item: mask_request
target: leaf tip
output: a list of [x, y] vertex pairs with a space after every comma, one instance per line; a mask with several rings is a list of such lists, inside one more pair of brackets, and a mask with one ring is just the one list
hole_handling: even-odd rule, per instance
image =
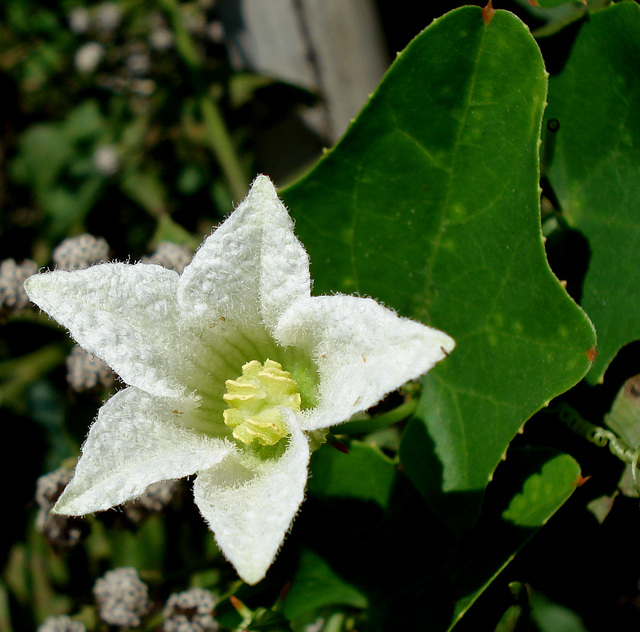
[[575, 479], [574, 484], [576, 487], [580, 487], [586, 483], [591, 477], [592, 476], [584, 476], [580, 475]]
[[488, 26], [492, 19], [495, 13], [495, 10], [492, 5], [492, 0], [488, 0], [488, 2], [486, 6], [482, 8], [482, 16], [485, 26]]
[[251, 610], [237, 597], [235, 595], [230, 595], [229, 600], [234, 608], [243, 618], [249, 618], [252, 614]]

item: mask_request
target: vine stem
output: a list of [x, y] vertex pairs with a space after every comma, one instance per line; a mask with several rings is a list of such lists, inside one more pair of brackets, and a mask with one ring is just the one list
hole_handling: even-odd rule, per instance
[[598, 447], [604, 447], [608, 445], [610, 452], [622, 461], [631, 465], [632, 477], [636, 487], [640, 492], [640, 446], [634, 447], [629, 446], [612, 431], [593, 424], [587, 421], [580, 416], [577, 411], [564, 404], [559, 409], [560, 419], [572, 430]]
[[60, 365], [66, 355], [65, 349], [56, 344], [50, 344], [24, 356], [10, 359], [0, 363], [0, 378], [9, 377], [0, 388], [0, 404], [10, 406], [19, 399], [22, 392], [32, 383], [42, 376]]

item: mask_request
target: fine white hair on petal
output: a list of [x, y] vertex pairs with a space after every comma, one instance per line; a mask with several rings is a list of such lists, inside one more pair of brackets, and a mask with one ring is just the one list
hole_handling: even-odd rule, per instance
[[165, 400], [148, 394], [134, 387], [129, 387], [117, 393], [101, 408], [85, 442], [82, 456], [76, 468], [75, 474], [54, 508], [56, 512], [68, 515], [81, 515], [110, 508], [138, 497], [144, 493], [149, 485], [159, 481], [184, 477], [203, 469], [211, 468], [237, 449], [225, 440], [208, 437], [183, 427], [188, 411], [177, 411], [175, 400]]
[[345, 421], [352, 415], [370, 408], [386, 395], [408, 381], [424, 374], [454, 349], [455, 341], [445, 333], [409, 319], [399, 317], [392, 311], [369, 299], [338, 295], [314, 297], [296, 302], [281, 316], [275, 336], [282, 345], [300, 347], [313, 357], [317, 365], [320, 378], [320, 400], [317, 407], [302, 414], [301, 423], [305, 430], [325, 428]]
[[224, 554], [245, 582], [255, 584], [263, 578], [276, 555], [304, 498], [310, 452], [306, 435], [296, 426], [291, 413], [289, 424], [291, 432], [288, 449], [280, 459], [262, 464], [260, 469], [252, 471], [243, 466], [238, 459], [231, 457], [215, 468], [198, 473], [194, 486], [195, 501], [214, 533], [216, 539]]
[[176, 396], [183, 392], [179, 377], [189, 371], [185, 361], [189, 354], [176, 352], [176, 341], [183, 345], [189, 344], [180, 334], [179, 314], [176, 304], [177, 273], [152, 264], [103, 263], [83, 270], [69, 271], [57, 271], [31, 276], [25, 283], [25, 288], [31, 300], [70, 331], [77, 343], [92, 354], [104, 360], [126, 383], [160, 396]]
[[178, 298], [184, 319], [207, 315], [213, 320], [221, 316], [232, 318], [238, 323], [253, 326], [264, 324], [269, 330], [274, 327], [280, 314], [296, 300], [310, 296], [309, 257], [293, 231], [293, 223], [285, 207], [279, 199], [273, 184], [267, 176], [257, 176], [247, 197], [220, 227], [204, 242], [182, 274], [179, 284]]

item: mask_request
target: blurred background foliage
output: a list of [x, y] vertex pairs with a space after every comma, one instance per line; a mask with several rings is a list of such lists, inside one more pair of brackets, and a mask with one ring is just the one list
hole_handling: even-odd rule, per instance
[[[53, 252], [65, 239], [89, 233], [107, 241], [109, 258], [135, 261], [156, 255], [165, 241], [192, 251], [245, 194], [255, 173], [268, 173], [280, 186], [295, 181], [340, 137], [398, 51], [434, 19], [465, 2], [416, 3], [410, 0], [354, 2], [350, 11], [366, 11], [369, 37], [347, 42], [338, 17], [324, 23], [312, 17], [312, 3], [290, 2], [291, 16], [276, 15], [274, 23], [297, 23], [304, 55], [280, 68], [278, 51], [296, 49], [289, 31], [270, 31], [275, 51], [251, 45], [262, 36], [235, 31], [239, 3], [219, 0], [119, 0], [97, 3], [37, 0], [3, 0], [0, 13], [0, 259], [31, 260], [38, 266], [54, 266]], [[354, 481], [375, 480], [357, 491], [322, 475], [332, 471], [331, 452], [319, 452], [309, 491], [312, 497], [273, 572], [276, 578], [296, 576], [290, 599], [285, 601], [278, 580], [249, 589], [236, 580], [181, 485], [174, 489], [162, 515], [113, 511], [70, 526], [61, 541], [82, 541], [71, 552], [55, 548], [34, 525], [39, 508], [34, 496], [38, 477], [73, 461], [99, 404], [116, 388], [111, 379], [78, 389], [69, 381], [66, 359], [73, 348], [65, 333], [35, 311], [8, 309], [5, 303], [0, 341], [0, 404], [5, 428], [3, 470], [10, 502], [4, 504], [5, 534], [0, 552], [0, 632], [34, 630], [50, 616], [70, 612], [90, 630], [112, 629], [97, 618], [92, 591], [95, 580], [111, 568], [135, 566], [152, 592], [155, 605], [140, 630], [162, 629], [161, 605], [173, 590], [200, 585], [222, 597], [216, 616], [225, 629], [359, 630], [370, 598], [336, 572], [401, 539], [423, 545], [416, 554], [427, 565], [438, 529], [426, 535], [394, 521], [425, 510], [411, 484], [393, 478], [400, 437], [394, 414], [406, 393], [382, 406], [391, 416], [350, 449], [358, 460]], [[587, 511], [580, 488], [564, 512], [536, 537], [459, 625], [459, 629], [620, 630], [639, 623], [638, 550], [618, 551], [627, 560], [622, 571], [616, 558], [599, 554], [636, 529], [637, 506], [620, 501], [602, 530], [594, 512]], [[537, 8], [524, 1], [494, 3], [517, 14], [537, 35], [549, 72], [560, 69], [570, 47], [574, 27], [587, 11], [605, 3], [541, 2]], [[570, 235], [564, 235], [549, 256], [562, 278], [575, 279], [565, 248]], [[338, 59], [365, 80], [351, 91], [332, 74], [330, 61]], [[403, 572], [386, 561], [379, 570], [387, 575], [381, 585], [403, 593]], [[317, 534], [324, 557], [306, 547], [322, 513], [332, 530]], [[397, 619], [419, 620], [419, 591], [412, 594]], [[619, 481], [621, 467], [614, 461], [609, 476], [592, 495], [598, 499]], [[595, 461], [596, 448], [584, 446], [580, 464]], [[543, 419], [528, 436], [534, 442], [548, 430]], [[611, 369], [622, 376], [630, 350]], [[393, 486], [400, 486], [391, 512], [385, 515]], [[540, 587], [530, 601], [522, 581]], [[371, 544], [365, 553], [350, 545], [361, 539]], [[355, 494], [361, 504], [334, 499]], [[552, 567], [562, 557], [563, 572], [555, 574]], [[373, 542], [368, 524], [378, 525]], [[328, 53], [318, 42], [330, 42]]]

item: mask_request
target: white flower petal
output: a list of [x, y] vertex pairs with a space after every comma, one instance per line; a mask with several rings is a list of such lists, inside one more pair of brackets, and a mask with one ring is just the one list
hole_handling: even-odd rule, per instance
[[309, 449], [306, 437], [294, 424], [290, 424], [291, 433], [289, 447], [283, 456], [275, 462], [266, 463], [257, 471], [253, 471], [242, 465], [239, 459], [230, 458], [214, 469], [199, 473], [194, 485], [195, 501], [214, 533], [218, 545], [241, 577], [249, 584], [255, 584], [261, 580], [275, 557], [297, 511], [304, 498], [309, 458]]
[[[309, 460], [309, 443], [305, 432], [335, 425], [378, 402], [386, 394], [425, 372], [452, 350], [455, 342], [445, 334], [400, 317], [369, 299], [341, 296], [310, 298], [309, 258], [293, 231], [293, 224], [269, 179], [260, 175], [239, 207], [205, 242], [181, 275], [154, 265], [103, 264], [86, 270], [35, 275], [24, 284], [31, 299], [68, 329], [83, 348], [107, 362], [129, 386], [103, 405], [85, 443], [74, 477], [54, 509], [73, 516], [106, 509], [140, 496], [152, 483], [198, 473], [194, 488], [195, 501], [214, 532], [218, 544], [245, 582], [260, 582], [272, 562], [303, 499]], [[294, 374], [307, 411], [286, 410], [289, 432], [287, 449], [278, 460], [261, 461], [253, 449], [229, 439], [231, 431], [224, 423], [226, 380], [237, 379], [247, 361], [279, 361]]]
[[179, 332], [179, 314], [176, 304], [177, 273], [156, 265], [144, 264], [105, 263], [83, 270], [50, 272], [29, 277], [24, 284], [30, 299], [57, 321], [68, 329], [79, 345], [111, 366], [126, 383], [160, 396], [175, 396], [183, 391], [179, 376], [187, 370], [182, 365], [187, 355], [178, 346], [186, 344]]
[[140, 496], [150, 484], [164, 480], [180, 478], [192, 474], [201, 469], [211, 468], [237, 449], [230, 442], [211, 438], [186, 429], [180, 425], [179, 412], [174, 412], [175, 403], [148, 394], [133, 386], [117, 393], [100, 409], [97, 419], [91, 428], [73, 478], [59, 499], [54, 511], [69, 515], [79, 515], [107, 509]]
[[234, 324], [255, 326], [261, 323], [272, 330], [280, 314], [296, 300], [310, 296], [310, 283], [308, 255], [294, 234], [292, 221], [268, 177], [257, 176], [247, 197], [221, 226], [206, 240], [184, 271], [179, 283], [179, 302], [185, 317], [204, 317], [213, 322], [221, 317], [233, 320]]
[[305, 430], [321, 429], [344, 421], [354, 414], [370, 408], [386, 395], [408, 381], [425, 373], [453, 349], [456, 343], [445, 333], [399, 316], [372, 300], [348, 296], [322, 296], [298, 301], [283, 314], [275, 333], [276, 339], [285, 346], [293, 345], [303, 349], [313, 357], [317, 364], [320, 377], [320, 400], [317, 407], [300, 415], [302, 426]]

